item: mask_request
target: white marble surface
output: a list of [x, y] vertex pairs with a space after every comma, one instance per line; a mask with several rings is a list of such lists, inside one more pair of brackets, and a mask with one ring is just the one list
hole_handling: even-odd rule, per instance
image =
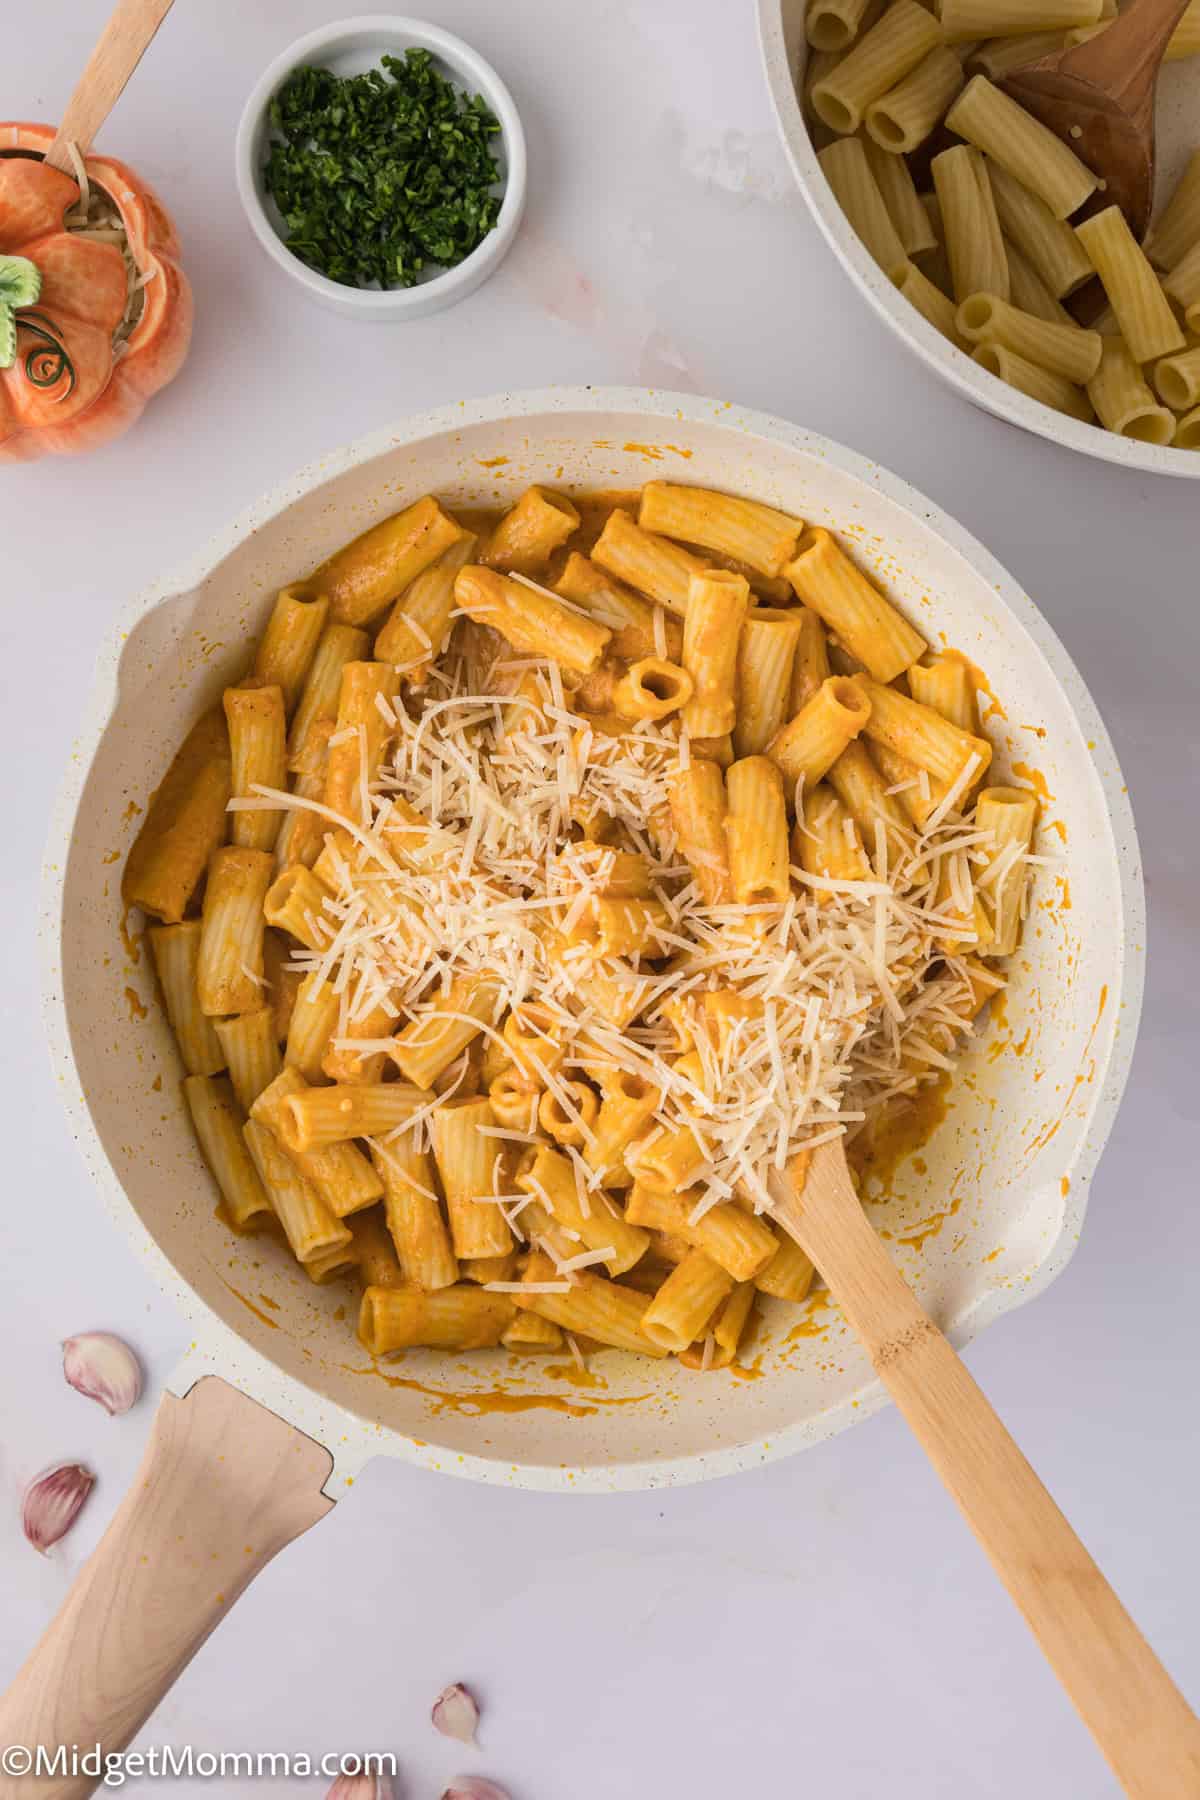
[[[251, 243], [233, 192], [232, 135], [242, 99], [259, 70], [292, 36], [338, 15], [330, 0], [178, 6], [102, 140], [160, 185], [178, 218], [199, 306], [192, 362], [128, 440], [84, 463], [47, 462], [0, 475], [0, 673], [6, 785], [0, 945], [8, 1026], [0, 1038], [0, 1103], [8, 1173], [1, 1208], [0, 1680], [14, 1670], [114, 1508], [138, 1456], [151, 1405], [113, 1423], [61, 1385], [56, 1341], [96, 1323], [127, 1332], [158, 1381], [182, 1349], [182, 1326], [110, 1229], [67, 1140], [40, 1035], [32, 942], [43, 824], [110, 612], [293, 467], [392, 418], [457, 397], [550, 382], [646, 382], [720, 395], [795, 419], [870, 453], [930, 493], [983, 539], [1030, 589], [1089, 680], [1122, 756], [1142, 829], [1153, 942], [1141, 1047], [1076, 1259], [1045, 1299], [1003, 1322], [969, 1354], [973, 1368], [1179, 1680], [1200, 1696], [1198, 1569], [1196, 1082], [1197, 898], [1196, 533], [1200, 488], [1086, 463], [970, 410], [897, 349], [833, 263], [792, 191], [768, 112], [750, 7], [707, 0], [598, 0], [594, 6], [449, 0], [432, 15], [494, 59], [523, 109], [532, 151], [529, 216], [515, 251], [493, 283], [453, 312], [390, 331], [313, 311]], [[473, 1487], [380, 1461], [329, 1519], [269, 1569], [195, 1661], [141, 1740], [221, 1748], [395, 1748], [410, 1800], [431, 1798], [469, 1757], [432, 1735], [426, 1709], [443, 1681], [471, 1679], [488, 1701], [483, 1766], [523, 1800], [814, 1791], [838, 1800], [1097, 1799], [1116, 1791], [971, 1539], [892, 1412], [796, 1461], [678, 1494], [570, 1500]], [[51, 118], [65, 97], [106, 0], [48, 0], [7, 25], [0, 117]], [[84, 1455], [102, 1480], [68, 1548], [44, 1564], [21, 1541], [16, 1505], [23, 1481], [52, 1457]], [[282, 1781], [271, 1792], [317, 1794], [316, 1782]]]

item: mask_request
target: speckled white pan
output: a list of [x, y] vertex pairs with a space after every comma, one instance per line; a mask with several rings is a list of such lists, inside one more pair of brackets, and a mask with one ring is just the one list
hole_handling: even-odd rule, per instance
[[788, 424], [711, 401], [638, 391], [562, 389], [461, 404], [382, 432], [311, 467], [259, 503], [174, 576], [131, 602], [110, 636], [52, 826], [42, 915], [48, 1032], [71, 1126], [114, 1218], [189, 1318], [196, 1344], [171, 1385], [182, 1394], [203, 1371], [214, 1369], [330, 1448], [335, 1497], [365, 1457], [382, 1451], [450, 1472], [525, 1486], [603, 1490], [682, 1482], [737, 1470], [808, 1445], [874, 1411], [883, 1395], [834, 1309], [820, 1300], [798, 1332], [795, 1310], [772, 1309], [746, 1374], [706, 1374], [605, 1353], [586, 1386], [560, 1365], [498, 1353], [452, 1360], [416, 1352], [378, 1373], [352, 1336], [352, 1291], [313, 1287], [275, 1246], [234, 1239], [214, 1215], [215, 1196], [176, 1092], [180, 1072], [146, 965], [122, 947], [119, 872], [147, 796], [194, 717], [244, 666], [247, 640], [265, 621], [275, 590], [371, 523], [429, 489], [452, 503], [505, 503], [534, 479], [569, 488], [632, 487], [654, 474], [743, 492], [848, 533], [857, 553], [936, 643], [944, 637], [981, 665], [1006, 709], [989, 721], [1001, 770], [1034, 771], [1047, 799], [1041, 848], [1063, 855], [1062, 868], [1041, 871], [1003, 1022], [968, 1055], [946, 1119], [877, 1220], [918, 1294], [959, 1343], [1048, 1285], [1072, 1255], [1082, 1225], [1087, 1187], [1128, 1072], [1141, 996], [1143, 901], [1133, 822], [1113, 750], [1079, 674], [1033, 605], [977, 543], [920, 496], [864, 459]]
[[[801, 192], [825, 238], [860, 291], [901, 341], [917, 354], [934, 373], [980, 407], [1027, 430], [1091, 456], [1129, 467], [1200, 480], [1200, 452], [1177, 450], [1137, 442], [1072, 419], [1036, 401], [981, 369], [930, 325], [895, 289], [852, 230], [818, 163], [797, 96], [809, 53], [804, 28], [807, 0], [758, 0], [760, 38], [769, 90], [786, 152]], [[1157, 91], [1156, 207], [1162, 204], [1200, 138], [1200, 76], [1190, 59], [1163, 68]]]

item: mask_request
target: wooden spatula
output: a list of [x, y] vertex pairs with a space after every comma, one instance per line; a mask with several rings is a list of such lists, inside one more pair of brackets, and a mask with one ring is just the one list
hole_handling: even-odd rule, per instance
[[853, 1191], [840, 1139], [818, 1146], [799, 1192], [788, 1172], [770, 1179], [776, 1219], [812, 1258], [869, 1353], [873, 1365], [974, 1532], [1127, 1794], [1138, 1800], [1196, 1800], [1200, 1793], [1200, 1724], [945, 1337], [925, 1314], [878, 1239]]
[[1077, 46], [1054, 52], [1010, 73], [1000, 84], [1013, 98], [1064, 141], [1105, 184], [1091, 206], [1119, 204], [1136, 238], [1141, 242], [1149, 225], [1153, 200], [1155, 144], [1154, 101], [1159, 66], [1170, 37], [1189, 0], [1133, 0], [1126, 10], [1098, 35]]
[[74, 172], [66, 144], [73, 142], [80, 154], [85, 154], [118, 99], [174, 0], [118, 0], [70, 99], [57, 134], [44, 160], [68, 175]]

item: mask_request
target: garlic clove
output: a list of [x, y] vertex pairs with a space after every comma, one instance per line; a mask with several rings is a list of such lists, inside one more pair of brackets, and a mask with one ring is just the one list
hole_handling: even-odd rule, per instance
[[382, 1773], [358, 1773], [340, 1775], [328, 1790], [326, 1800], [394, 1800], [394, 1786], [389, 1776]]
[[508, 1792], [489, 1779], [473, 1775], [455, 1777], [442, 1796], [442, 1800], [511, 1800]]
[[22, 1504], [22, 1524], [25, 1537], [33, 1547], [43, 1554], [62, 1539], [70, 1529], [93, 1487], [95, 1477], [79, 1464], [63, 1464], [48, 1470], [31, 1482], [25, 1492]]
[[476, 1734], [479, 1720], [479, 1709], [469, 1690], [459, 1682], [443, 1689], [435, 1701], [431, 1713], [432, 1725], [442, 1734], [473, 1747], [478, 1747]]
[[63, 1371], [69, 1385], [84, 1396], [98, 1401], [112, 1417], [125, 1413], [135, 1404], [141, 1392], [142, 1376], [138, 1360], [127, 1344], [117, 1336], [104, 1332], [90, 1332], [68, 1338], [63, 1345]]

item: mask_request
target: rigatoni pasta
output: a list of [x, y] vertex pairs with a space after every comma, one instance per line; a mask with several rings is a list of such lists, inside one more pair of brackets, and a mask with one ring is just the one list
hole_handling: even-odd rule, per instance
[[[755, 1308], [804, 1303], [813, 1267], [770, 1223], [769, 1169], [805, 1165], [810, 1144], [844, 1129], [853, 1153], [946, 1066], [1003, 975], [989, 959], [1015, 947], [1025, 909], [1037, 804], [1028, 789], [982, 785], [991, 760], [968, 663], [928, 641], [826, 525], [805, 525], [783, 495], [741, 498], [667, 481], [641, 491], [583, 502], [534, 486], [501, 517], [462, 524], [438, 501], [414, 502], [310, 578], [277, 596], [256, 668], [193, 736], [163, 785], [130, 864], [146, 897], [181, 918], [152, 927], [151, 946], [186, 1074], [184, 1095], [231, 1227], [259, 1231], [262, 1257], [291, 1253], [317, 1291], [358, 1284], [360, 1341], [375, 1356], [435, 1351], [615, 1350], [678, 1359], [701, 1377], [742, 1357]], [[939, 220], [900, 183], [893, 198], [917, 255]], [[226, 805], [245, 839], [226, 844]], [[255, 734], [269, 720], [270, 764]]]

